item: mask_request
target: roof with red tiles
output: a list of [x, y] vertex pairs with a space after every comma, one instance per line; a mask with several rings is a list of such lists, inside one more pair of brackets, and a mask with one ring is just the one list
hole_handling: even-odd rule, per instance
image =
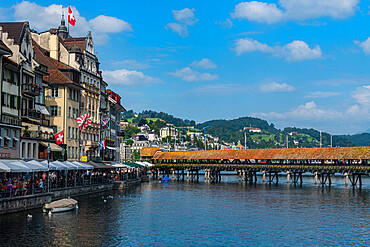
[[64, 40], [64, 42], [70, 50], [71, 47], [76, 46], [80, 48], [82, 52], [85, 49], [85, 45], [86, 37], [79, 37], [75, 38], [69, 37], [68, 38]]
[[0, 27], [1, 25], [3, 31], [8, 33], [8, 37], [14, 39], [14, 43], [17, 44], [19, 44], [20, 39], [21, 39], [23, 28], [26, 23], [27, 22], [3, 22], [5, 23], [0, 23]]
[[142, 157], [153, 157], [153, 156], [156, 152], [161, 151], [161, 149], [156, 147], [143, 147], [140, 151], [141, 158]]
[[336, 147], [332, 148], [305, 148], [283, 149], [254, 149], [232, 150], [220, 150], [198, 151], [170, 152], [158, 152], [153, 155], [153, 159], [157, 160], [174, 159], [180, 160], [185, 159], [189, 160], [204, 159], [212, 160], [213, 159], [266, 159], [270, 160], [293, 159], [301, 160], [306, 159], [316, 160], [321, 159], [370, 159], [370, 147]]
[[78, 72], [76, 69], [50, 57], [46, 55], [46, 50], [42, 48], [34, 41], [33, 41], [35, 60], [38, 62], [48, 67], [48, 72], [51, 74], [47, 76], [44, 76], [44, 80], [51, 83], [74, 83], [66, 74], [61, 71], [62, 70], [74, 70]]

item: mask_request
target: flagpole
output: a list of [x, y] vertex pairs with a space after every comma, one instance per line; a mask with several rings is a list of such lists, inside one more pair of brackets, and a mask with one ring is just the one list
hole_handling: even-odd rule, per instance
[[[67, 19], [68, 25], [68, 36], [69, 34], [69, 29], [70, 25], [69, 20], [69, 10], [70, 6], [68, 3], [68, 15]], [[67, 38], [68, 38], [68, 37], [67, 36]]]

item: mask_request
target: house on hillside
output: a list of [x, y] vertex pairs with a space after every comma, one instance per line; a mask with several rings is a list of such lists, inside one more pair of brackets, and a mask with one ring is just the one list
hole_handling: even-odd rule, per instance
[[261, 129], [252, 127], [244, 127], [244, 130], [254, 133], [260, 133], [261, 131]]

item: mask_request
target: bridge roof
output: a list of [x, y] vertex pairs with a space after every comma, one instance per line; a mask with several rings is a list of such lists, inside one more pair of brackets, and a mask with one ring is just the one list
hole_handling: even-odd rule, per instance
[[312, 160], [327, 159], [335, 159], [339, 160], [344, 159], [370, 159], [370, 146], [368, 147], [344, 147], [322, 148], [293, 148], [287, 149], [254, 149], [232, 150], [220, 150], [198, 151], [168, 152], [156, 152], [153, 157], [154, 160], [177, 159], [195, 160], [200, 159], [216, 160], [219, 159], [267, 159], [271, 160], [288, 159], [308, 159]]

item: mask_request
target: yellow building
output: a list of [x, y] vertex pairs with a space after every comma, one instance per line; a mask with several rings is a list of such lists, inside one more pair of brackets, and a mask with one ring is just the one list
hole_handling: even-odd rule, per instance
[[[92, 159], [99, 157], [98, 141], [100, 140], [100, 108], [101, 86], [103, 83], [102, 77], [97, 56], [95, 55], [93, 42], [91, 32], [88, 32], [87, 36], [74, 38], [69, 35], [65, 23], [63, 16], [61, 23], [58, 29], [51, 29], [47, 31], [39, 33], [33, 33], [32, 37], [41, 47], [47, 51], [49, 56], [61, 64], [68, 65], [69, 69], [73, 69], [79, 72], [78, 79], [70, 77], [70, 80], [78, 83], [78, 89], [70, 87], [64, 89], [69, 96], [69, 90], [81, 90], [78, 100], [82, 103], [78, 106], [72, 102], [66, 106], [62, 106], [68, 114], [74, 116], [77, 108], [80, 115], [89, 112], [92, 120], [92, 125], [84, 129], [81, 134], [81, 149], [78, 155], [85, 155]], [[75, 140], [75, 126], [69, 126], [71, 130], [72, 139]], [[64, 71], [69, 76], [73, 75], [67, 69]], [[68, 128], [65, 135], [68, 136]], [[69, 123], [69, 118], [65, 121]], [[72, 148], [71, 153], [75, 152]]]
[[167, 125], [167, 126], [160, 129], [160, 134], [161, 138], [165, 138], [169, 136], [171, 137], [175, 137], [177, 135], [178, 131], [178, 130], [171, 125]]
[[44, 77], [45, 81], [49, 82], [49, 86], [45, 91], [45, 103], [50, 114], [50, 125], [55, 126], [55, 133], [64, 130], [64, 142], [67, 146], [67, 154], [69, 160], [79, 160], [81, 149], [80, 133], [76, 119], [81, 114], [80, 111], [81, 91], [83, 88], [80, 82], [80, 72], [77, 70], [59, 61], [48, 56], [48, 51], [42, 48], [34, 42], [34, 48], [36, 60], [47, 66], [50, 75]]

